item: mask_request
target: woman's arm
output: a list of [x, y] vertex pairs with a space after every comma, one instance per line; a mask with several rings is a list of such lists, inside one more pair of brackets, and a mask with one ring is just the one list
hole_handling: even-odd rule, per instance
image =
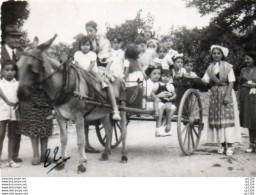
[[232, 88], [233, 90], [234, 82], [230, 82], [226, 93], [223, 101], [224, 104], [228, 104], [230, 99]]

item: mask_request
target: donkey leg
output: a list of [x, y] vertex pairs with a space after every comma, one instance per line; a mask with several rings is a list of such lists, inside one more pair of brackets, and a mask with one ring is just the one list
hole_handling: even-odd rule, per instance
[[[126, 140], [127, 136], [127, 124], [126, 111], [121, 111], [121, 128], [122, 136], [121, 134], [122, 139], [122, 143], [121, 160], [122, 163], [126, 163], [128, 161], [127, 152]], [[125, 106], [125, 102], [123, 100], [121, 104], [123, 106]]]
[[90, 153], [100, 153], [100, 151], [94, 148], [90, 145], [89, 138], [89, 125], [86, 121], [84, 125], [85, 136], [85, 140], [86, 144], [85, 148], [85, 152]]
[[[68, 136], [67, 135], [67, 124], [65, 119], [57, 115], [56, 117], [58, 124], [60, 128], [60, 135], [61, 149], [61, 153], [62, 159], [64, 159], [68, 158], [66, 149], [67, 147]], [[56, 167], [59, 170], [63, 169], [65, 167], [65, 163], [61, 163], [60, 165]]]
[[108, 160], [108, 156], [111, 154], [111, 150], [112, 134], [112, 128], [113, 128], [108, 114], [107, 116], [102, 119], [101, 120], [102, 123], [104, 127], [106, 135], [106, 143], [104, 152], [103, 152], [101, 157], [100, 160], [104, 161]]
[[86, 171], [86, 167], [87, 159], [85, 152], [85, 141], [84, 124], [84, 119], [82, 115], [81, 117], [77, 117], [77, 119], [75, 121], [77, 136], [77, 142], [79, 154], [79, 160], [78, 173], [82, 173]]

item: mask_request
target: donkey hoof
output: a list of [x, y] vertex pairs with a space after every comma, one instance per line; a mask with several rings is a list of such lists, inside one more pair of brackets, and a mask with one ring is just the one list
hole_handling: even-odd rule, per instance
[[63, 162], [61, 163], [57, 166], [56, 167], [57, 170], [63, 170], [65, 167], [65, 163]]
[[78, 168], [77, 172], [80, 174], [81, 173], [87, 172], [86, 171], [86, 167], [83, 165], [79, 165]]
[[121, 163], [127, 163], [128, 159], [127, 156], [122, 156], [121, 159]]
[[100, 159], [102, 161], [107, 161], [109, 159], [107, 154], [106, 153], [102, 153], [102, 155]]

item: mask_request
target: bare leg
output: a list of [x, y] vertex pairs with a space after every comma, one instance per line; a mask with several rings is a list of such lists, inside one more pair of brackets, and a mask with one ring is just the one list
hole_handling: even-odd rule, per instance
[[110, 86], [107, 89], [108, 96], [110, 100], [111, 104], [112, 105], [114, 114], [113, 117], [114, 120], [119, 120], [121, 119], [119, 113], [118, 108], [115, 97], [113, 88], [110, 82], [106, 79], [105, 82]]
[[160, 99], [159, 98], [155, 98], [154, 102], [154, 106], [153, 104], [155, 112], [155, 116], [158, 117], [159, 115], [159, 111], [160, 113], [159, 109], [159, 105]]
[[5, 136], [6, 128], [7, 121], [0, 121], [0, 162], [1, 160], [2, 151], [3, 147], [3, 144]]
[[[40, 138], [41, 152], [41, 154], [40, 161], [43, 162], [45, 161], [45, 153], [47, 149], [48, 142], [48, 138]], [[49, 158], [48, 156], [48, 162], [49, 160], [50, 156]]]
[[166, 132], [169, 132], [171, 129], [171, 121], [172, 117], [176, 110], [177, 109], [173, 107], [171, 102], [169, 102], [165, 104], [166, 116]]
[[32, 145], [33, 153], [32, 165], [38, 165], [40, 164], [39, 153], [39, 138], [35, 137], [31, 137], [31, 141]]
[[161, 108], [157, 109], [160, 111], [158, 111], [159, 115], [156, 122], [156, 126], [157, 128], [161, 127], [162, 123], [163, 116], [164, 110], [165, 109], [162, 105]]

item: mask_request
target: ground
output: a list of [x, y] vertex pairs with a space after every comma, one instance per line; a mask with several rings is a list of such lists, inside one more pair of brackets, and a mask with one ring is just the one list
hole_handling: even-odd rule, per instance
[[[44, 168], [42, 164], [38, 166], [32, 166], [31, 163], [32, 150], [30, 140], [26, 137], [22, 137], [20, 152], [20, 156], [23, 160], [20, 168], [9, 168], [5, 166], [7, 157], [7, 136], [4, 143], [1, 171], [1, 177], [82, 177], [107, 177], [111, 176], [124, 177], [170, 177], [218, 177], [222, 176], [229, 177], [256, 177], [256, 153], [250, 154], [244, 152], [248, 145], [248, 134], [246, 129], [242, 129], [243, 143], [235, 145], [235, 153], [232, 158], [228, 158], [224, 155], [220, 155], [216, 153], [217, 146], [209, 146], [206, 142], [206, 130], [203, 131], [201, 140], [197, 152], [191, 156], [184, 156], [180, 149], [177, 136], [176, 123], [172, 123], [172, 136], [168, 137], [158, 138], [154, 137], [155, 122], [149, 121], [132, 121], [128, 127], [128, 134], [127, 141], [129, 162], [125, 164], [120, 163], [121, 153], [121, 145], [112, 151], [109, 161], [103, 162], [99, 160], [100, 154], [87, 154], [88, 159], [87, 170], [85, 174], [77, 174], [78, 158], [78, 152], [76, 142], [76, 135], [74, 125], [69, 125], [68, 142], [68, 153], [71, 158], [67, 163], [65, 169], [61, 171], [54, 170], [47, 175], [48, 170], [54, 165]], [[56, 146], [60, 146], [59, 131], [55, 125], [54, 134], [49, 140], [49, 147], [52, 151]], [[90, 134], [90, 139], [93, 146], [102, 150], [102, 146], [100, 145], [93, 127], [91, 127]]]

